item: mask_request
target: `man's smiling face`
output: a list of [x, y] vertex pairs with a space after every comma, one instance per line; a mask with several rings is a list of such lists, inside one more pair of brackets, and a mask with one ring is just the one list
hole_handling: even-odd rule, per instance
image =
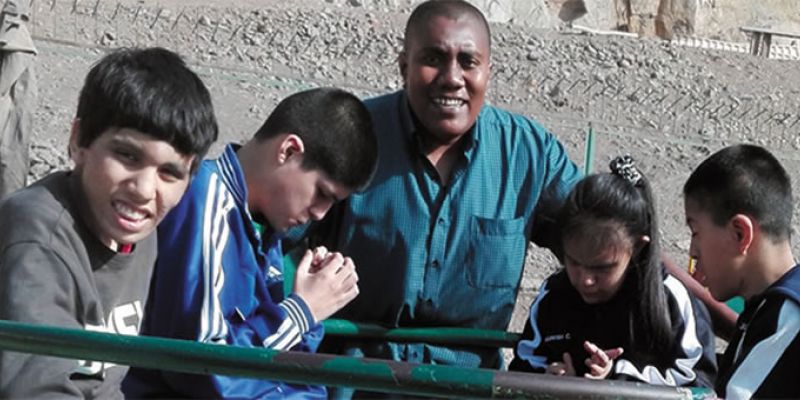
[[481, 21], [469, 15], [463, 15], [455, 19], [445, 16], [433, 16], [406, 40], [406, 47], [399, 60], [406, 90], [411, 108], [426, 130], [433, 135], [435, 140], [442, 143], [454, 143], [474, 125], [483, 104], [490, 77], [490, 54], [488, 33]]

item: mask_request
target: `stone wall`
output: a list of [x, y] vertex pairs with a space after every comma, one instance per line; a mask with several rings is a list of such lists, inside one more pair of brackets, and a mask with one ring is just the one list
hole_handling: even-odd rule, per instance
[[[796, 0], [702, 0], [697, 13], [696, 35], [706, 37], [730, 40], [744, 40], [745, 36], [738, 30], [743, 26], [750, 26], [775, 29], [781, 31], [800, 33], [800, 1]], [[787, 41], [776, 38], [779, 43]]]
[[674, 36], [698, 36], [726, 40], [746, 40], [746, 36], [738, 29], [743, 26], [750, 26], [775, 29], [781, 31], [800, 33], [800, 2], [796, 0], [762, 0], [758, 1], [746, 0], [583, 0], [587, 14], [574, 21], [574, 23], [602, 30], [621, 29], [647, 36], [658, 36], [664, 38], [670, 38]]
[[[800, 33], [800, 0], [581, 0], [469, 0], [483, 10], [489, 21], [541, 28], [555, 28], [568, 22], [600, 30], [624, 30], [646, 36], [668, 38], [675, 36], [699, 36], [715, 39], [741, 41], [747, 39], [738, 29], [743, 26], [753, 26]], [[324, 3], [342, 6], [371, 8], [386, 11], [408, 12], [422, 0], [323, 0]]]

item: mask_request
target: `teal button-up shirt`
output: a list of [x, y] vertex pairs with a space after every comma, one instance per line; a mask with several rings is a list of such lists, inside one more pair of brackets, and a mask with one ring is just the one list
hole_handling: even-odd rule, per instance
[[[555, 233], [549, 230], [558, 207], [581, 174], [556, 138], [530, 119], [486, 105], [463, 145], [463, 155], [455, 165], [448, 185], [442, 185], [436, 170], [420, 149], [416, 128], [404, 91], [365, 101], [373, 117], [379, 146], [379, 168], [366, 191], [352, 195], [338, 210], [333, 210], [335, 247], [354, 259], [359, 276], [360, 295], [336, 316], [354, 321], [375, 322], [391, 327], [445, 326], [505, 330], [510, 320], [521, 278], [527, 241], [532, 238], [541, 245], [555, 240]], [[425, 345], [404, 345], [372, 346], [372, 351], [352, 343], [337, 351], [405, 361], [453, 364], [470, 367], [499, 365], [496, 351], [460, 351]]]

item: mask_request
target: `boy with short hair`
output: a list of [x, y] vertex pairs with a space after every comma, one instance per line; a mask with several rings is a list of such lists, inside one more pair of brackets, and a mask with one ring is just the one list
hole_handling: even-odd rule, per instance
[[[70, 171], [56, 172], [6, 198], [0, 206], [0, 319], [132, 335], [138, 334], [156, 253], [155, 227], [184, 194], [193, 172], [217, 135], [217, 126], [209, 92], [197, 76], [189, 70], [179, 56], [165, 49], [121, 49], [105, 56], [91, 69], [82, 88], [69, 142], [69, 151], [75, 167]], [[128, 368], [110, 363], [76, 360], [5, 351], [0, 354], [0, 398], [122, 398], [120, 384]]]
[[737, 331], [721, 360], [715, 389], [720, 397], [731, 399], [762, 398], [800, 398], [800, 385], [796, 377], [800, 367], [800, 271], [795, 264], [790, 243], [793, 203], [789, 176], [776, 158], [765, 149], [754, 145], [734, 145], [721, 150], [702, 162], [690, 176], [684, 187], [686, 219], [692, 234], [690, 254], [697, 261], [695, 278], [707, 286], [713, 297], [722, 302], [738, 295], [746, 298], [746, 305], [737, 322]]
[[[322, 218], [334, 202], [341, 200], [368, 184], [377, 163], [376, 141], [370, 116], [364, 105], [353, 95], [337, 89], [315, 89], [292, 95], [281, 102], [251, 140], [242, 146], [229, 144], [220, 158], [204, 162], [181, 203], [170, 213], [159, 227], [159, 255], [144, 329], [145, 334], [214, 343], [279, 350], [316, 351], [323, 334], [320, 322], [352, 300], [358, 294], [357, 277], [352, 259], [323, 249], [309, 250], [298, 264], [293, 293], [284, 297], [281, 238], [288, 228]], [[203, 376], [133, 368], [123, 387], [127, 396], [135, 397], [268, 398], [292, 396], [325, 398], [326, 393], [323, 387], [294, 385], [255, 379], [213, 375]], [[267, 228], [262, 233], [254, 227], [254, 221]]]

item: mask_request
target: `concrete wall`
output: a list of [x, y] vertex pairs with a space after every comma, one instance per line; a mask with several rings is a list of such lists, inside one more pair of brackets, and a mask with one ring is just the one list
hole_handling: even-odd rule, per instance
[[588, 14], [574, 22], [598, 29], [611, 29], [627, 25], [630, 32], [634, 32], [647, 36], [669, 37], [673, 35], [688, 36], [692, 35], [725, 40], [746, 40], [745, 36], [738, 29], [743, 26], [751, 26], [769, 28], [787, 32], [800, 33], [800, 1], [796, 0], [604, 0], [584, 0]]
[[[646, 36], [669, 37], [673, 35], [684, 36], [695, 35], [715, 39], [744, 41], [746, 37], [738, 30], [742, 26], [753, 26], [769, 28], [800, 34], [800, 0], [469, 0], [483, 10], [490, 21], [542, 28], [553, 28], [573, 20], [577, 24], [601, 30], [623, 29]], [[389, 11], [408, 12], [422, 0], [324, 0], [325, 3], [343, 6], [374, 8]]]
[[[700, 36], [730, 40], [744, 40], [745, 36], [739, 31], [739, 27], [744, 26], [766, 27], [781, 31], [791, 32], [800, 34], [800, 0], [702, 0], [697, 15], [696, 34]], [[778, 42], [788, 42], [783, 39]]]

